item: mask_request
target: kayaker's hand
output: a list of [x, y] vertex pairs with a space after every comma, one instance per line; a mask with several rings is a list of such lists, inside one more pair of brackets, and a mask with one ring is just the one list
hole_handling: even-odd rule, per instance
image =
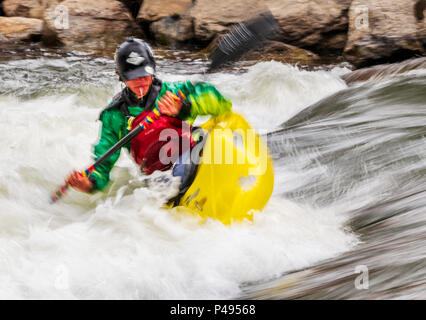
[[167, 91], [165, 95], [161, 98], [157, 104], [161, 113], [170, 116], [174, 116], [178, 115], [182, 107], [182, 101], [178, 99], [176, 95], [175, 95], [169, 91]]
[[88, 193], [89, 192], [93, 189], [93, 184], [87, 177], [83, 176], [80, 172], [77, 171], [73, 171], [69, 176], [66, 181], [70, 186], [82, 192]]

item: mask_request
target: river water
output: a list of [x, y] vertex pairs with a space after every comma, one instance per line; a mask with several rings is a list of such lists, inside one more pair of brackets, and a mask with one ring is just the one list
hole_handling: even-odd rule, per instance
[[[426, 143], [423, 122], [426, 111], [426, 72], [414, 71], [348, 87], [340, 76], [350, 71], [343, 66], [309, 71], [277, 62], [237, 64], [234, 69], [205, 75], [206, 61], [182, 52], [157, 51], [159, 77], [164, 81], [206, 81], [215, 85], [220, 92], [232, 100], [234, 111], [241, 113], [267, 140], [275, 161], [275, 186], [270, 202], [264, 210], [255, 214], [254, 223], [241, 223], [226, 227], [214, 220], [202, 221], [184, 213], [159, 209], [166, 197], [177, 186], [156, 184], [155, 177], [143, 177], [127, 153], [123, 152], [113, 171], [111, 185], [104, 191], [90, 196], [73, 191], [59, 203], [52, 205], [48, 202], [50, 194], [71, 170], [85, 168], [92, 162], [91, 151], [99, 136], [99, 113], [121, 87], [115, 74], [113, 60], [90, 57], [80, 51], [58, 56], [47, 52], [39, 56], [0, 61], [0, 158], [0, 298], [35, 299], [55, 298], [90, 299], [352, 298], [425, 298], [425, 196]], [[357, 284], [358, 270], [363, 270], [361, 287]]]

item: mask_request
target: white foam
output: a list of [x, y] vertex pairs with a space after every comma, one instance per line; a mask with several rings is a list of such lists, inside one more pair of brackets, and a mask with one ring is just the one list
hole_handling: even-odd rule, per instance
[[261, 62], [251, 67], [247, 73], [240, 75], [233, 75], [219, 74], [211, 80], [224, 95], [230, 98], [233, 103], [233, 109], [245, 115], [250, 122], [258, 129], [272, 129], [284, 122], [311, 104], [329, 95], [347, 87], [343, 80], [334, 72], [328, 72], [323, 70], [317, 71], [305, 71], [293, 66], [272, 61], [270, 62]]

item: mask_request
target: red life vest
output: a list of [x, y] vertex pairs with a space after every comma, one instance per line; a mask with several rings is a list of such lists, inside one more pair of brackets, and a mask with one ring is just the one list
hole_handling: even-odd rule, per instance
[[[164, 171], [169, 169], [177, 161], [179, 156], [193, 146], [194, 142], [191, 136], [191, 126], [186, 122], [174, 117], [162, 115], [159, 119], [148, 125], [146, 129], [131, 140], [131, 153], [136, 163], [140, 165], [142, 170], [148, 175], [157, 170]], [[150, 111], [143, 111], [133, 120], [131, 128], [132, 130], [148, 115]], [[162, 131], [166, 129], [171, 129], [173, 130]]]

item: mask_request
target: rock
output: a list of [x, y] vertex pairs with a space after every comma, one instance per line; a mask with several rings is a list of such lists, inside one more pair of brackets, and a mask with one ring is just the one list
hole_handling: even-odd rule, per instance
[[234, 0], [231, 5], [230, 0], [218, 0], [214, 1], [208, 0], [197, 0], [194, 6], [189, 11], [186, 19], [192, 20], [194, 25], [194, 35], [197, 40], [208, 41], [213, 39], [216, 35], [225, 33], [229, 27], [236, 23], [243, 21], [250, 17], [251, 14], [254, 13], [259, 6], [258, 0]]
[[307, 50], [303, 49], [290, 45], [281, 42], [273, 41], [265, 41], [259, 49], [250, 52], [244, 55], [241, 59], [246, 60], [268, 61], [272, 60], [279, 61], [284, 63], [295, 64], [308, 65], [310, 66], [318, 64], [321, 61], [319, 56]]
[[303, 48], [307, 48], [316, 52], [342, 52], [346, 41], [346, 33], [348, 25], [348, 20], [347, 13], [352, 0], [331, 0], [327, 1], [317, 0], [263, 0], [280, 24], [282, 32], [276, 39]]
[[150, 30], [154, 35], [156, 41], [161, 44], [168, 45], [175, 44], [178, 42], [183, 42], [189, 40], [193, 38], [193, 28], [192, 23], [188, 20], [177, 17], [171, 17], [169, 16], [152, 23], [150, 26]]
[[350, 8], [349, 15], [350, 21], [349, 25], [348, 40], [344, 52], [347, 59], [357, 67], [366, 66], [383, 62], [392, 62], [404, 60], [417, 54], [425, 54], [426, 28], [426, 19], [421, 19], [421, 15], [419, 11], [421, 0], [354, 0]]
[[47, 9], [44, 16], [46, 28], [43, 33], [43, 39], [47, 42], [57, 39], [70, 50], [80, 50], [82, 51], [93, 50], [98, 53], [113, 53], [117, 45], [130, 35], [141, 36], [141, 31], [134, 21], [130, 13], [127, 9], [121, 2], [113, 0], [66, 0], [62, 2], [59, 12], [57, 6], [52, 6]]
[[192, 4], [192, 0], [172, 0], [174, 1], [166, 0], [144, 0], [137, 17], [138, 20], [151, 22], [159, 20], [166, 17], [175, 17], [184, 15], [185, 13]]
[[336, 55], [340, 55], [342, 54], [347, 41], [347, 31], [343, 31], [345, 32], [339, 32], [335, 34], [332, 33], [328, 34], [323, 34], [323, 38], [322, 41], [318, 42], [316, 45], [316, 50], [319, 54], [323, 55], [332, 54]]
[[311, 50], [342, 53], [346, 40], [346, 34], [348, 23], [347, 13], [351, 0], [332, 0], [328, 1], [316, 0], [238, 0], [232, 1], [232, 11], [228, 0], [198, 0], [190, 10], [189, 15], [193, 21], [195, 37], [199, 40], [210, 40], [217, 34], [225, 33], [232, 24], [246, 20], [266, 7], [270, 10], [281, 26], [281, 31], [276, 40]]
[[3, 0], [3, 6], [6, 16], [16, 16], [42, 19], [45, 11], [47, 7], [59, 4], [62, 0]]
[[38, 40], [41, 36], [42, 31], [43, 21], [39, 19], [28, 18], [18, 17], [0, 17], [0, 41], [5, 41], [28, 40]]
[[381, 65], [377, 65], [372, 67], [364, 68], [353, 71], [342, 76], [342, 79], [349, 85], [354, 83], [361, 82], [374, 79], [379, 80], [399, 74], [405, 73], [412, 70], [421, 69], [426, 69], [426, 57], [422, 57], [420, 58], [411, 59], [398, 63]]

